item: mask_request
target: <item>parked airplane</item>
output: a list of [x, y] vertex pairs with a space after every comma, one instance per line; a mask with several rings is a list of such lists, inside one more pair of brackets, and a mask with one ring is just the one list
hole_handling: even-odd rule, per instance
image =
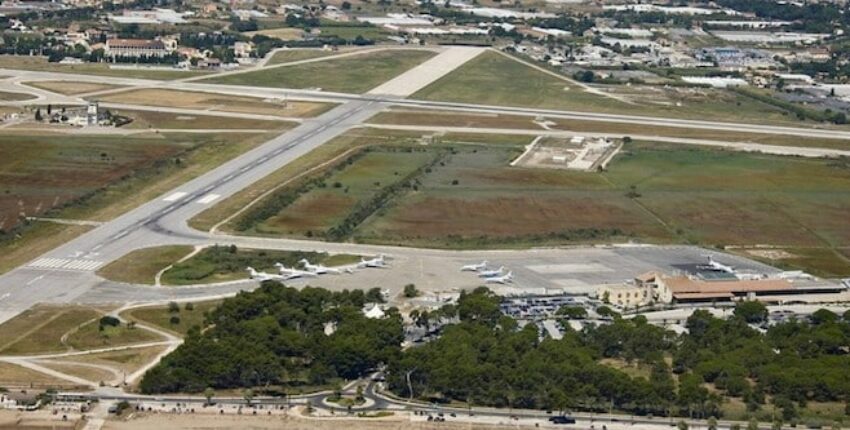
[[299, 261], [304, 267], [308, 272], [319, 275], [324, 274], [341, 274], [340, 270], [332, 268], [327, 267], [320, 264], [315, 265], [310, 263], [307, 259], [303, 259]]
[[362, 258], [360, 263], [357, 264], [357, 268], [382, 268], [387, 266], [384, 254], [380, 254], [377, 258], [369, 259]]
[[485, 260], [478, 264], [474, 264], [466, 265], [462, 266], [460, 270], [463, 271], [471, 271], [478, 272], [486, 269], [487, 267], [488, 261]]
[[275, 263], [275, 267], [277, 267], [279, 271], [279, 274], [287, 279], [294, 279], [304, 277], [314, 277], [318, 275], [312, 272], [300, 270], [293, 268], [286, 268], [283, 264], [279, 263]]
[[478, 276], [481, 277], [486, 278], [497, 277], [503, 275], [505, 268], [503, 265], [496, 270], [491, 270], [483, 271], [479, 272]]
[[734, 274], [735, 272], [734, 268], [730, 266], [715, 261], [711, 255], [708, 255], [708, 264], [706, 265], [699, 266], [699, 268], [704, 269], [721, 272], [724, 272]]
[[502, 284], [511, 283], [513, 280], [513, 276], [511, 271], [508, 272], [503, 276], [488, 277], [485, 279], [485, 283], [495, 283]]
[[253, 267], [247, 267], [246, 269], [248, 272], [251, 279], [256, 280], [261, 282], [269, 280], [278, 280], [276, 281], [286, 280], [284, 276], [266, 273], [267, 272], [257, 272]]

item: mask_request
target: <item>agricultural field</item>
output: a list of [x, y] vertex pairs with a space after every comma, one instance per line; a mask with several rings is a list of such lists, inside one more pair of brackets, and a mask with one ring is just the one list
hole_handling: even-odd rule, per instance
[[127, 78], [162, 80], [171, 80], [203, 75], [210, 72], [186, 71], [176, 69], [172, 70], [152, 69], [110, 68], [108, 64], [102, 63], [68, 64], [49, 63], [46, 57], [29, 56], [2, 55], [0, 59], [0, 68], [75, 74], [105, 76]]
[[435, 52], [420, 50], [407, 50], [394, 49], [347, 57], [296, 65], [272, 68], [253, 72], [210, 78], [202, 82], [236, 85], [261, 86], [279, 88], [318, 88], [327, 91], [363, 93], [415, 66], [435, 55]]
[[[387, 244], [453, 248], [523, 246], [545, 243], [579, 243], [635, 240], [656, 243], [690, 243], [708, 246], [752, 246], [760, 244], [826, 250], [805, 262], [806, 268], [828, 263], [832, 274], [844, 273], [848, 266], [846, 257], [824, 262], [825, 256], [842, 255], [830, 250], [850, 247], [850, 227], [843, 218], [850, 209], [850, 168], [844, 160], [807, 159], [735, 152], [681, 145], [629, 142], [604, 172], [575, 172], [560, 170], [508, 167], [532, 137], [489, 135], [453, 135], [420, 139], [396, 135], [395, 145], [378, 144], [371, 150], [350, 154], [332, 167], [283, 188], [255, 205], [227, 227], [248, 234], [318, 238]], [[357, 171], [370, 171], [370, 180], [362, 180]], [[406, 178], [396, 185], [386, 178]], [[410, 152], [399, 151], [405, 145], [412, 146]]]
[[483, 104], [628, 114], [655, 115], [653, 116], [734, 121], [754, 120], [760, 123], [788, 123], [803, 124], [788, 112], [729, 91], [699, 88], [615, 87], [589, 92], [573, 81], [534, 69], [505, 55], [494, 52], [485, 52], [454, 71], [414, 94], [414, 98], [432, 100]]
[[200, 92], [147, 88], [149, 89], [137, 89], [96, 97], [98, 101], [105, 102], [152, 106], [254, 114], [269, 115], [285, 117], [310, 117], [318, 115], [332, 108], [334, 104], [326, 103], [293, 101], [265, 100], [254, 97], [226, 95]]
[[92, 82], [72, 81], [63, 81], [34, 81], [24, 83], [28, 86], [45, 90], [65, 95], [75, 95], [121, 88], [121, 86], [116, 85]]
[[0, 205], [0, 269], [5, 270], [23, 263], [86, 230], [85, 226], [62, 226], [45, 222], [20, 222], [22, 216], [50, 216], [75, 219], [108, 220], [222, 163], [268, 139], [265, 134], [184, 134], [148, 133], [132, 136], [108, 136], [64, 135], [59, 139], [50, 134], [6, 134], [0, 136], [0, 150], [4, 155], [0, 165]]

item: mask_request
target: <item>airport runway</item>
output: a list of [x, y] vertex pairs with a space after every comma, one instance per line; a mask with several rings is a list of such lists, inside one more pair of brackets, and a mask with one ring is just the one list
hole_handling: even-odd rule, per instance
[[[192, 230], [186, 226], [187, 220], [214, 204], [232, 195], [349, 129], [361, 124], [380, 110], [395, 105], [477, 112], [563, 115], [592, 120], [645, 123], [697, 128], [762, 130], [754, 132], [794, 134], [850, 139], [850, 131], [824, 130], [598, 114], [415, 101], [402, 98], [439, 78], [473, 57], [473, 51], [459, 51], [448, 48], [434, 58], [444, 58], [450, 67], [440, 67], [439, 61], [429, 60], [429, 67], [412, 69], [401, 76], [414, 82], [406, 87], [396, 82], [384, 89], [393, 96], [336, 94], [313, 91], [215, 85], [189, 82], [170, 82], [12, 70], [0, 71], [18, 81], [29, 79], [60, 79], [273, 97], [288, 95], [290, 99], [305, 99], [337, 102], [338, 106], [315, 118], [306, 119], [297, 127], [250, 151], [65, 244], [17, 269], [0, 276], [0, 323], [37, 303], [122, 302], [181, 299], [190, 300], [211, 296], [232, 294], [255, 283], [238, 283], [211, 287], [159, 288], [123, 285], [105, 281], [94, 274], [97, 269], [135, 249], [166, 244], [195, 244], [230, 243], [246, 246], [368, 254], [389, 253], [398, 269], [362, 272], [363, 280], [394, 289], [401, 288], [404, 278], [426, 289], [445, 288], [447, 279], [458, 279], [458, 287], [481, 285], [479, 278], [457, 276], [456, 269], [462, 263], [474, 262], [484, 256], [494, 263], [516, 268], [517, 277], [529, 288], [582, 288], [594, 283], [619, 282], [642, 271], [653, 269], [669, 269], [670, 263], [702, 261], [702, 249], [690, 247], [616, 248], [612, 249], [590, 248], [555, 250], [461, 252], [346, 244], [218, 236]], [[345, 286], [331, 278], [324, 278], [312, 284], [339, 288]], [[737, 266], [750, 266], [756, 264], [743, 259], [729, 261]]]

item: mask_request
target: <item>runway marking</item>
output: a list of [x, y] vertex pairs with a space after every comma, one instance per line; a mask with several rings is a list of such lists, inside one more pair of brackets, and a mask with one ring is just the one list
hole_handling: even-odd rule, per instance
[[[29, 264], [28, 267], [41, 269], [56, 270], [85, 271], [93, 271], [105, 264], [101, 261], [85, 259], [72, 259], [50, 258], [41, 258]], [[30, 282], [38, 281], [41, 277], [31, 280]]]
[[176, 192], [164, 198], [163, 201], [170, 202], [176, 201], [182, 198], [188, 194], [189, 193], [183, 192]]
[[212, 202], [220, 197], [220, 195], [216, 194], [207, 194], [207, 195], [198, 200], [197, 199], [197, 203], [202, 204], [208, 204]]
[[45, 275], [41, 275], [35, 278], [34, 278], [26, 283], [26, 285], [30, 285], [38, 281], [39, 280], [43, 279]]

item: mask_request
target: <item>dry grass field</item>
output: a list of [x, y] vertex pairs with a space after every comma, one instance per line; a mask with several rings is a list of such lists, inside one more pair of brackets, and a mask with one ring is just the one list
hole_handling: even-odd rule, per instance
[[21, 101], [34, 99], [37, 97], [28, 93], [20, 92], [16, 92], [0, 91], [0, 101]]
[[97, 97], [99, 101], [107, 102], [204, 110], [271, 115], [286, 117], [310, 117], [318, 115], [330, 109], [333, 105], [328, 103], [289, 101], [269, 101], [254, 97], [234, 96], [200, 92], [160, 89], [136, 89]]
[[184, 71], [175, 69], [171, 70], [137, 68], [139, 69], [118, 68], [112, 69], [107, 63], [62, 64], [48, 62], [46, 57], [30, 56], [3, 55], [0, 59], [0, 67], [13, 69], [75, 74], [106, 76], [129, 78], [164, 80], [170, 80], [202, 75], [210, 72]]
[[75, 95], [121, 88], [121, 86], [116, 85], [92, 82], [72, 81], [60, 80], [62, 81], [38, 81], [26, 82], [25, 84], [29, 86], [65, 95]]
[[100, 317], [101, 313], [93, 309], [73, 306], [62, 307], [52, 306], [39, 306], [31, 309], [0, 325], [0, 354], [11, 355], [59, 352], [70, 350], [69, 346], [63, 343], [63, 336]]
[[[186, 304], [181, 304], [178, 312], [171, 312], [167, 306], [154, 306], [130, 309], [122, 313], [122, 317], [130, 320], [148, 324], [158, 327], [178, 335], [183, 336], [194, 326], [204, 327], [204, 322], [205, 314], [219, 305], [222, 302], [219, 300], [192, 303], [192, 309], [187, 309]], [[179, 317], [179, 321], [176, 325], [171, 322], [171, 317], [175, 315]]]
[[[56, 378], [21, 366], [4, 362], [0, 362], [0, 386], [9, 388], [12, 387], [35, 387], [39, 388], [46, 387], [63, 388], [67, 389], [74, 388], [75, 384], [65, 380]], [[3, 421], [0, 421], [0, 429], [4, 428]], [[8, 428], [18, 428], [16, 427], [5, 427]]]

